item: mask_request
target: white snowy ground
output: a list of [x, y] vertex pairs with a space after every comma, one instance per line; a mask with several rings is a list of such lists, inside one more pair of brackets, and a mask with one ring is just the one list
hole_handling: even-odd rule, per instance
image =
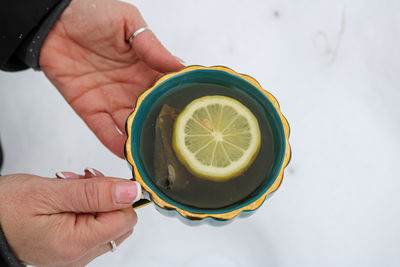
[[[151, 205], [138, 210], [139, 221], [132, 236], [113, 253], [109, 253], [93, 261], [89, 266], [139, 266], [143, 267], [162, 266], [236, 266], [400, 266], [400, 168], [400, 53], [400, 1], [296, 1], [292, 0], [250, 1], [140, 0], [134, 1], [153, 30], [170, 50], [189, 64], [215, 65], [221, 64], [251, 75], [276, 96], [291, 126], [292, 161], [287, 169], [284, 181], [277, 193], [250, 218], [235, 221], [230, 225], [220, 228], [204, 226], [194, 228], [186, 226], [176, 219], [162, 216]], [[0, 126], [5, 155], [4, 173], [24, 172], [53, 177], [56, 171], [65, 170], [81, 172], [85, 166], [96, 167], [107, 175], [130, 178], [130, 171], [126, 163], [106, 150], [40, 72], [27, 71], [19, 73], [0, 73]]]

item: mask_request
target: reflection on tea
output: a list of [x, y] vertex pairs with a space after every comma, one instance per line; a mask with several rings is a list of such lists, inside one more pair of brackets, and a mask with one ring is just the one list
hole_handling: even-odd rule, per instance
[[[262, 112], [262, 108], [247, 95], [240, 90], [216, 84], [192, 83], [166, 94], [155, 103], [145, 120], [141, 135], [140, 150], [146, 172], [156, 186], [168, 197], [175, 201], [184, 205], [201, 209], [218, 209], [242, 202], [258, 189], [268, 176], [274, 160], [274, 145], [272, 131], [266, 115]], [[199, 99], [206, 101], [214, 101], [213, 107], [216, 115], [211, 114], [213, 109], [206, 110], [209, 114], [201, 115], [204, 110], [199, 104]], [[174, 138], [174, 132], [179, 126], [191, 134], [191, 138]], [[227, 133], [225, 145], [220, 145], [221, 137], [215, 134], [212, 127], [223, 129]], [[212, 173], [212, 165], [228, 170], [219, 175]], [[221, 104], [225, 101], [234, 108], [234, 113]], [[192, 113], [187, 112], [187, 106], [193, 106], [196, 111]], [[242, 158], [242, 165], [235, 167], [235, 160]], [[212, 154], [213, 163], [207, 161], [207, 156]], [[237, 116], [233, 123], [229, 116]], [[182, 141], [173, 144], [173, 139]], [[216, 101], [216, 95], [221, 97]], [[190, 116], [185, 120], [180, 118]], [[230, 170], [227, 166], [234, 167]]]

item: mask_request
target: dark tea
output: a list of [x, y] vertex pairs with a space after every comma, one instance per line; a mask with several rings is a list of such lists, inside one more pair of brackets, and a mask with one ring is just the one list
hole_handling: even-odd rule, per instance
[[[205, 83], [188, 83], [168, 92], [155, 102], [145, 119], [140, 137], [140, 155], [146, 172], [154, 184], [169, 198], [185, 206], [208, 210], [219, 209], [243, 202], [253, 194], [264, 183], [272, 169], [275, 158], [274, 138], [268, 118], [262, 108], [244, 92], [234, 88], [217, 84]], [[176, 118], [190, 102], [206, 96], [224, 96], [232, 98], [238, 101], [250, 110], [257, 120], [260, 134], [260, 144], [258, 152], [252, 162], [243, 173], [235, 177], [223, 180], [206, 179], [194, 173], [179, 160], [172, 146], [173, 129]]]

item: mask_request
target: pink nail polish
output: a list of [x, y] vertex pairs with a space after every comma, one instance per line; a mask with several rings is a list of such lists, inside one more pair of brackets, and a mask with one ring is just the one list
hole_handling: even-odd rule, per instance
[[75, 173], [71, 172], [57, 172], [56, 175], [57, 178], [66, 179], [79, 179], [79, 175]]
[[187, 63], [178, 57], [176, 56], [174, 56], [176, 60], [184, 66], [186, 67], [189, 65]]
[[120, 204], [124, 204], [133, 203], [140, 199], [141, 195], [141, 189], [140, 185], [136, 182], [128, 181], [123, 181], [119, 182], [114, 183], [114, 199], [116, 203]]
[[104, 174], [97, 170], [93, 168], [85, 168], [84, 171], [87, 175], [89, 173], [94, 176], [99, 177], [104, 177]]

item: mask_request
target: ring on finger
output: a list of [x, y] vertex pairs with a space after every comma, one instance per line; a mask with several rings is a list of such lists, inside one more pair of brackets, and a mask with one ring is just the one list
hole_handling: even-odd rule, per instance
[[117, 248], [117, 246], [115, 242], [115, 240], [114, 242], [113, 240], [109, 242], [111, 246], [111, 252], [115, 252]]
[[147, 30], [151, 31], [150, 30], [150, 28], [146, 26], [141, 28], [140, 28], [135, 31], [131, 36], [129, 39], [130, 42], [132, 42], [135, 37], [141, 33]]

